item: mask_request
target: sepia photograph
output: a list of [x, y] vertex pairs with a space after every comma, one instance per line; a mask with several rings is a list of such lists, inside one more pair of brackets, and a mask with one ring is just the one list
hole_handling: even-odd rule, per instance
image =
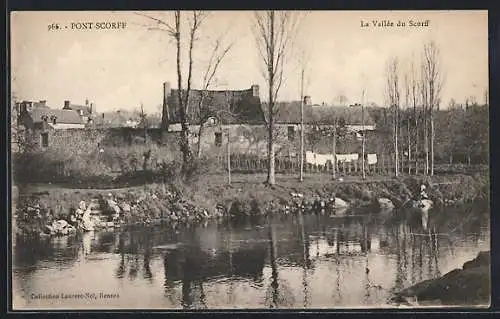
[[488, 11], [176, 11], [14, 11], [10, 13], [11, 238], [11, 298], [13, 311], [52, 310], [120, 310], [349, 309], [488, 308], [491, 302], [488, 23]]

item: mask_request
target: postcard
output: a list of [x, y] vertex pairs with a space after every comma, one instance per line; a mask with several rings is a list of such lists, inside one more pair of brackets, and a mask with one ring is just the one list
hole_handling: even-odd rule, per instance
[[12, 297], [12, 310], [93, 310], [372, 309], [489, 307], [491, 296], [490, 261], [488, 15], [485, 11], [14, 11], [10, 21], [12, 197]]

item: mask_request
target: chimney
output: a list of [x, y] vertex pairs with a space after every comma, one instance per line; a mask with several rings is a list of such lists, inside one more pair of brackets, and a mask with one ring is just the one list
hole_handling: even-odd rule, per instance
[[304, 96], [304, 103], [306, 106], [310, 106], [312, 105], [312, 101], [311, 96]]
[[85, 105], [88, 106], [89, 104], [89, 102], [88, 97], [85, 101]]
[[260, 97], [259, 92], [259, 85], [252, 85], [252, 95], [255, 97]]
[[89, 113], [92, 114], [93, 114], [93, 103], [90, 103], [90, 108]]
[[70, 101], [69, 100], [65, 100], [64, 103], [64, 109], [69, 109], [70, 107]]

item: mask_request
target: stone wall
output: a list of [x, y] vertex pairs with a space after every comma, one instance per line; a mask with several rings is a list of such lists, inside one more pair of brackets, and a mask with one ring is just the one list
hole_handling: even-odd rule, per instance
[[[41, 150], [52, 149], [74, 149], [76, 153], [88, 152], [101, 147], [123, 147], [153, 143], [161, 141], [161, 132], [159, 128], [145, 130], [138, 128], [109, 128], [107, 129], [69, 129], [65, 130], [41, 129], [31, 133], [30, 139], [35, 149]], [[250, 154], [266, 156], [267, 152], [267, 128], [263, 125], [232, 124], [234, 125], [215, 125], [203, 127], [201, 138], [201, 155], [224, 155], [227, 151], [228, 133], [231, 153]], [[289, 155], [298, 153], [300, 149], [300, 125], [277, 125], [275, 131], [275, 154]], [[321, 153], [330, 153], [332, 148], [332, 138], [328, 136], [319, 136], [312, 146], [306, 133], [305, 140], [305, 150]], [[337, 140], [337, 153], [356, 152], [361, 149], [361, 142], [353, 137]], [[189, 138], [193, 153], [197, 153], [199, 126], [191, 126]], [[168, 132], [166, 142], [177, 146], [179, 132]], [[48, 134], [49, 147], [45, 148], [41, 147], [42, 133]], [[366, 142], [367, 152], [377, 152], [381, 150], [371, 150], [370, 142], [373, 138], [368, 136]]]

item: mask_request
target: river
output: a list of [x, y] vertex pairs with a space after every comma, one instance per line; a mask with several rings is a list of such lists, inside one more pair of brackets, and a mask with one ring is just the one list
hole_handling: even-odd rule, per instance
[[447, 214], [454, 217], [433, 225], [435, 236], [411, 228], [404, 222], [383, 222], [368, 215], [339, 218], [312, 215], [280, 217], [236, 224], [208, 222], [202, 225], [189, 227], [104, 231], [88, 233], [72, 237], [30, 239], [18, 238], [13, 251], [13, 269], [12, 284], [14, 309], [225, 309], [248, 308], [353, 308], [391, 307], [386, 303], [393, 292], [424, 280], [437, 277], [462, 266], [464, 262], [474, 258], [480, 250], [490, 250], [490, 232], [487, 218], [468, 220], [466, 213], [455, 208]]

